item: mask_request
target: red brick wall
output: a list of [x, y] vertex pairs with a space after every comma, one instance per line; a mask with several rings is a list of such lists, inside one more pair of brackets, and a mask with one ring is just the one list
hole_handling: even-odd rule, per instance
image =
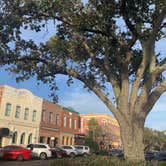
[[[53, 139], [53, 137], [58, 139], [59, 142], [60, 130], [61, 121], [60, 123], [61, 117], [60, 119], [61, 113], [61, 108], [56, 104], [50, 102], [46, 100], [43, 100], [42, 110], [46, 111], [45, 112], [45, 119], [46, 120], [42, 121], [42, 116], [41, 119], [39, 135], [39, 143], [40, 141], [40, 137], [44, 137], [44, 143], [48, 143], [52, 146], [54, 145], [53, 140], [51, 142], [51, 138]], [[59, 125], [56, 124], [56, 115], [59, 114]], [[52, 122], [49, 121], [50, 112], [52, 112]], [[50, 138], [50, 142], [49, 140]]]
[[[61, 113], [61, 132], [65, 132], [73, 134], [75, 134], [79, 133], [80, 127], [80, 123], [79, 125], [80, 121], [80, 117], [79, 114], [71, 112], [69, 112], [69, 111], [62, 108]], [[69, 127], [69, 120], [70, 116], [72, 119], [72, 128]], [[66, 127], [64, 127], [64, 115], [66, 115], [67, 119], [66, 123]], [[74, 129], [74, 122], [75, 118], [77, 120], [76, 127], [76, 129]]]

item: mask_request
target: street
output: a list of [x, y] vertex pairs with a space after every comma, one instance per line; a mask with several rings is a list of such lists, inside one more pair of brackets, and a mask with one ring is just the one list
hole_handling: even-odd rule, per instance
[[17, 161], [4, 161], [0, 160], [0, 166], [17, 166], [21, 165], [26, 166], [49, 166], [51, 162], [52, 162], [57, 159], [50, 159], [48, 160], [35, 160], [21, 161], [23, 162]]

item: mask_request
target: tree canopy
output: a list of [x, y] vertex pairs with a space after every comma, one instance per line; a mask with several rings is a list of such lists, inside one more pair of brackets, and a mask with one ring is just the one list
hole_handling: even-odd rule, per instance
[[[18, 80], [23, 80], [35, 75], [37, 79], [49, 84], [52, 91], [56, 90], [55, 78], [57, 74], [69, 75], [68, 85], [72, 84], [72, 78], [76, 78], [83, 82], [85, 86], [99, 97], [112, 112], [120, 124], [122, 141], [124, 147], [125, 157], [132, 160], [135, 159], [141, 160], [144, 158], [143, 153], [143, 128], [146, 117], [158, 99], [166, 90], [166, 81], [163, 74], [166, 68], [166, 55], [162, 55], [156, 51], [155, 47], [157, 42], [159, 42], [166, 37], [166, 0], [89, 0], [86, 4], [79, 0], [1, 0], [0, 5], [0, 30], [0, 64], [10, 64], [10, 71], [18, 74]], [[47, 23], [52, 19], [55, 24], [55, 32], [48, 42], [37, 44], [32, 40], [26, 41], [22, 36], [22, 29], [30, 29], [37, 32], [42, 30], [42, 27], [47, 27]], [[113, 98], [109, 95], [112, 94]]]

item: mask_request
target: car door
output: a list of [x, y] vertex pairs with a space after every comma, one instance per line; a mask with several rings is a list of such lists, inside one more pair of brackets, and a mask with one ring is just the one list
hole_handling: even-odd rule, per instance
[[83, 154], [83, 146], [75, 146], [76, 150], [78, 154], [79, 155]]

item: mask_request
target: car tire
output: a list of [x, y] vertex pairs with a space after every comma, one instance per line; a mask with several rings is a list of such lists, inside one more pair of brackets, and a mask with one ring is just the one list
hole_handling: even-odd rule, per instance
[[62, 155], [61, 154], [57, 154], [57, 158], [60, 159], [62, 158]]
[[47, 158], [47, 154], [43, 152], [40, 154], [40, 159], [42, 160], [46, 160]]
[[24, 159], [25, 158], [21, 155], [18, 155], [17, 157], [17, 161], [23, 161]]
[[72, 159], [73, 157], [74, 159], [75, 155], [74, 153], [70, 153], [69, 157], [70, 156]]

